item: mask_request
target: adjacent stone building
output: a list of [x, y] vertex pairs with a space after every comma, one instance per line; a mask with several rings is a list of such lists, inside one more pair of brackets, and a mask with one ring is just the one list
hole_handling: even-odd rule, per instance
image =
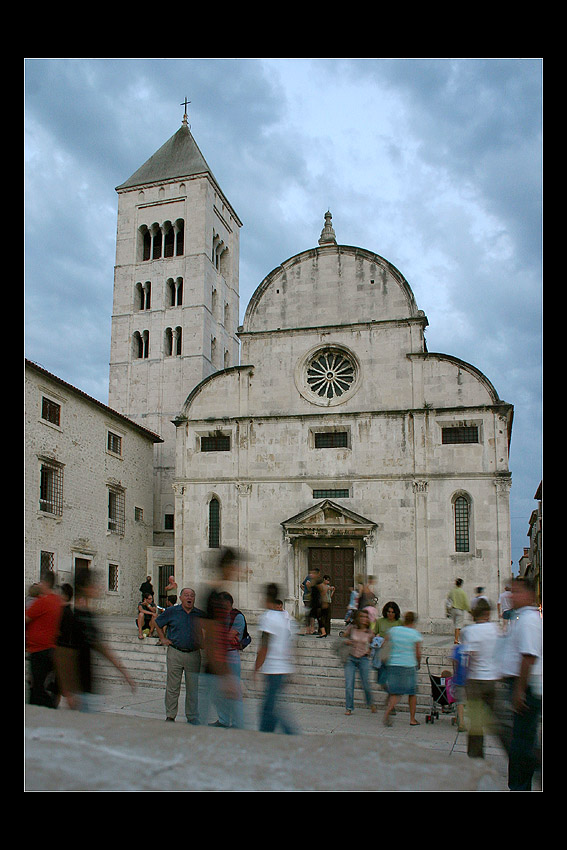
[[58, 584], [73, 583], [76, 570], [86, 567], [95, 571], [99, 580], [101, 609], [110, 614], [134, 613], [140, 597], [139, 586], [147, 574], [147, 553], [153, 542], [153, 447], [161, 442], [158, 436], [134, 423], [30, 361], [25, 362], [25, 577], [26, 590], [47, 570], [55, 572]]

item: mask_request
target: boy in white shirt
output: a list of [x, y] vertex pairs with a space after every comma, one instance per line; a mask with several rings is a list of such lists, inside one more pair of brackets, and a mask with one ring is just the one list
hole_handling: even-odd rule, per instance
[[291, 619], [278, 598], [278, 587], [273, 583], [266, 586], [266, 609], [260, 618], [259, 627], [259, 646], [255, 666], [255, 673], [262, 670], [265, 675], [265, 690], [262, 705], [260, 723], [260, 732], [274, 732], [279, 723], [286, 734], [295, 734], [296, 729], [287, 712], [282, 709], [282, 696], [289, 676], [294, 670], [292, 654], [293, 639]]
[[484, 758], [484, 735], [492, 723], [495, 704], [496, 682], [498, 678], [498, 669], [496, 663], [496, 651], [500, 632], [496, 623], [490, 621], [491, 606], [486, 598], [480, 596], [472, 610], [474, 623], [466, 626], [461, 635], [462, 641], [466, 648], [468, 663], [466, 686], [467, 705], [470, 722], [467, 745], [468, 756], [472, 758]]

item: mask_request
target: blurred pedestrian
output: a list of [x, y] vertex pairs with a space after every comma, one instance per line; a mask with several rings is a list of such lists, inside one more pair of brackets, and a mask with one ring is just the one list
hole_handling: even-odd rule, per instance
[[417, 672], [421, 663], [421, 656], [422, 636], [416, 627], [417, 618], [414, 612], [407, 611], [403, 619], [403, 625], [390, 629], [386, 636], [385, 643], [385, 650], [387, 669], [387, 690], [389, 694], [383, 723], [388, 726], [392, 723], [390, 716], [402, 695], [408, 695], [411, 727], [420, 724], [416, 719], [417, 697]]
[[331, 614], [332, 598], [335, 591], [335, 587], [331, 585], [331, 577], [324, 574], [322, 582], [319, 586], [320, 592], [320, 632], [319, 637], [323, 638], [328, 636], [331, 631]]
[[473, 623], [464, 627], [461, 636], [461, 643], [464, 647], [467, 655], [467, 670], [466, 687], [467, 709], [469, 720], [469, 726], [467, 742], [467, 755], [472, 758], [484, 758], [484, 739], [486, 732], [492, 728], [495, 705], [496, 682], [499, 674], [496, 662], [499, 634], [498, 625], [490, 620], [491, 606], [486, 598], [480, 597], [472, 609]]
[[37, 595], [25, 610], [25, 646], [29, 661], [31, 680], [29, 699], [30, 704], [53, 708], [57, 708], [57, 687], [53, 688], [55, 681], [54, 654], [62, 611], [62, 599], [60, 594], [54, 592], [55, 574], [51, 571], [45, 571], [36, 589]]
[[498, 615], [503, 621], [503, 627], [507, 628], [510, 619], [513, 613], [513, 608], [511, 588], [511, 584], [506, 584], [504, 590], [500, 595], [498, 601]]
[[464, 714], [466, 702], [467, 658], [466, 648], [460, 643], [453, 645], [451, 653], [453, 668], [453, 674], [451, 682], [457, 714], [457, 727], [459, 732], [466, 732], [466, 727]]
[[[232, 595], [227, 592], [222, 592], [221, 595], [227, 603], [229, 626], [229, 642], [227, 652], [227, 662], [232, 674], [241, 687], [241, 659], [240, 654], [247, 639], [249, 640], [245, 615], [233, 605], [234, 601]], [[227, 728], [232, 726], [240, 728], [244, 726], [242, 693], [240, 696], [230, 700], [222, 699], [217, 707], [218, 713], [218, 719], [208, 725]]]
[[467, 595], [462, 586], [464, 581], [460, 578], [457, 578], [454, 586], [450, 591], [448, 595], [448, 599], [450, 603], [450, 612], [454, 627], [454, 642], [457, 643], [460, 641], [460, 631], [464, 625], [466, 612], [470, 612], [470, 604]]
[[373, 651], [371, 645], [375, 634], [371, 631], [368, 611], [359, 609], [355, 614], [353, 622], [346, 629], [344, 639], [349, 648], [349, 653], [345, 665], [345, 715], [352, 715], [354, 708], [354, 689], [356, 672], [358, 671], [361, 681], [367, 706], [375, 713], [376, 707], [373, 702], [370, 681], [371, 657]]
[[195, 607], [195, 591], [188, 587], [181, 589], [180, 604], [168, 607], [157, 616], [155, 623], [160, 643], [167, 647], [166, 663], [167, 667], [165, 701], [166, 721], [175, 721], [183, 676], [185, 681], [185, 713], [187, 722], [197, 726], [199, 719], [198, 698], [199, 684], [199, 675], [201, 667], [202, 627], [202, 612]]
[[509, 708], [512, 713], [511, 735], [509, 741], [504, 737], [509, 756], [508, 786], [511, 791], [531, 791], [534, 772], [539, 765], [539, 729], [542, 701], [542, 617], [537, 605], [535, 586], [532, 580], [526, 577], [518, 577], [513, 580], [511, 587], [514, 614], [508, 631], [502, 639], [504, 647], [502, 659], [502, 675], [507, 691]]
[[372, 576], [368, 576], [367, 580], [362, 582], [359, 598], [359, 609], [363, 609], [369, 607], [376, 607], [377, 599], [375, 592], [374, 582], [376, 577]]
[[309, 613], [307, 634], [318, 634], [320, 630], [321, 612], [321, 589], [322, 579], [319, 568], [313, 568], [310, 573], [308, 583], [310, 598], [310, 609]]
[[235, 676], [230, 666], [228, 655], [230, 648], [230, 604], [224, 595], [231, 584], [239, 581], [241, 573], [240, 556], [234, 549], [226, 548], [220, 552], [213, 577], [204, 590], [206, 597], [203, 620], [204, 650], [203, 667], [201, 677], [202, 688], [200, 697], [201, 701], [200, 714], [201, 723], [206, 724], [211, 703], [217, 707], [224, 706], [221, 710], [233, 717], [233, 725], [242, 724], [242, 713], [239, 708], [242, 698], [241, 682]]
[[310, 570], [301, 585], [302, 589], [302, 598], [304, 609], [304, 627], [305, 629], [304, 634], [310, 634], [312, 630], [310, 618], [311, 618], [311, 582], [313, 574], [313, 570]]
[[262, 670], [264, 677], [264, 686], [259, 727], [261, 732], [275, 732], [280, 725], [285, 734], [297, 734], [297, 729], [284, 703], [284, 693], [289, 677], [294, 672], [292, 622], [288, 613], [284, 610], [281, 602], [278, 598], [278, 586], [271, 582], [265, 588], [265, 609], [260, 619], [258, 628], [259, 642], [254, 671], [255, 675]]
[[351, 587], [349, 589], [350, 593], [347, 608], [344, 619], [345, 625], [349, 625], [353, 621], [356, 610], [358, 610], [359, 594], [360, 596], [359, 590], [360, 586], [356, 583]]
[[95, 573], [88, 568], [76, 573], [74, 594], [75, 598], [74, 609], [70, 618], [67, 613], [62, 622], [56, 650], [57, 669], [61, 692], [71, 709], [86, 711], [96, 710], [99, 705], [100, 696], [93, 668], [93, 652], [99, 653], [118, 669], [134, 693], [136, 689], [136, 685], [121, 661], [103, 641], [98, 624], [97, 614], [93, 610], [93, 602], [100, 593]]

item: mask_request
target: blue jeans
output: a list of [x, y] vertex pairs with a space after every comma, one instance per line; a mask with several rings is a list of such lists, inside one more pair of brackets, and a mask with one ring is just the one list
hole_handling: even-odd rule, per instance
[[358, 670], [362, 683], [365, 695], [366, 702], [369, 707], [372, 705], [372, 695], [370, 685], [370, 660], [368, 656], [364, 656], [359, 658], [350, 655], [345, 666], [345, 693], [346, 709], [351, 712], [354, 707], [354, 687], [356, 670]]
[[[533, 775], [539, 762], [538, 754], [538, 733], [542, 702], [541, 696], [533, 693], [528, 686], [526, 690], [526, 709], [523, 713], [514, 712], [509, 752], [508, 786], [511, 791], [531, 791]], [[513, 679], [509, 684], [511, 701], [514, 685]]]
[[216, 693], [215, 697], [217, 701], [218, 721], [225, 726], [231, 726], [235, 728], [244, 728], [244, 717], [243, 704], [241, 692], [241, 661], [238, 649], [227, 653], [227, 660], [230, 671], [238, 688], [239, 694], [237, 697], [229, 699], [221, 694]]
[[287, 681], [287, 674], [265, 674], [265, 691], [262, 705], [260, 721], [260, 732], [274, 732], [279, 724], [282, 727], [285, 734], [296, 734], [296, 729], [287, 712], [282, 706], [281, 698]]

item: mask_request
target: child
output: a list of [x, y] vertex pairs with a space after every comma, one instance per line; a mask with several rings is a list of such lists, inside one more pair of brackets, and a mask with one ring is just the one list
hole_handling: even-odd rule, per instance
[[359, 597], [360, 595], [358, 590], [356, 586], [349, 588], [350, 592], [350, 596], [348, 605], [347, 610], [345, 616], [345, 623], [348, 624], [352, 622], [355, 612], [358, 608]]
[[465, 689], [466, 681], [468, 656], [465, 647], [461, 644], [455, 644], [452, 650], [451, 655], [453, 662], [453, 672], [452, 683], [457, 710], [458, 731], [463, 733], [466, 729], [464, 719], [464, 708], [466, 701], [466, 693]]

